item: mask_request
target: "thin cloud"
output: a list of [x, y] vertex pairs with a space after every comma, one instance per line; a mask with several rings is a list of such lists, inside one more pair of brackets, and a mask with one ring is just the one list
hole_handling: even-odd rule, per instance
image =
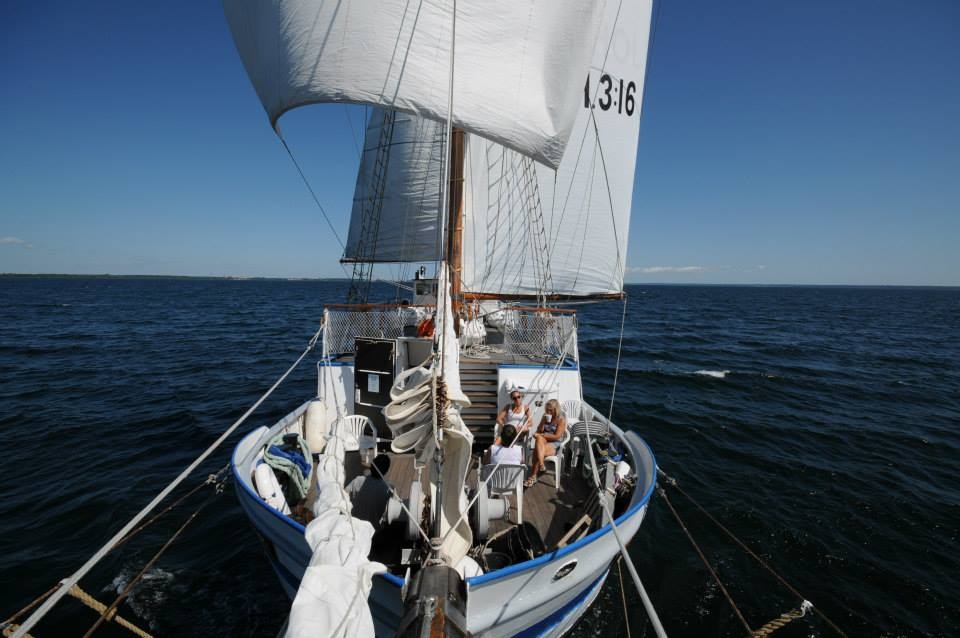
[[710, 269], [702, 266], [651, 266], [649, 267], [634, 267], [628, 268], [628, 272], [634, 273], [647, 274], [680, 273], [699, 273], [706, 272]]
[[27, 248], [31, 248], [34, 246], [26, 241], [20, 238], [11, 236], [7, 236], [3, 237], [0, 237], [0, 244], [11, 245], [19, 245], [23, 246]]

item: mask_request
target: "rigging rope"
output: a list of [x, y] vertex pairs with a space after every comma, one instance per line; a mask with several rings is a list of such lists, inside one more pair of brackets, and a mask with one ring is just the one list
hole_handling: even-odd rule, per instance
[[[204, 484], [208, 484], [212, 478], [215, 486], [215, 492], [194, 511], [143, 567], [137, 575], [129, 581], [110, 606], [99, 610], [101, 615], [82, 638], [88, 638], [106, 621], [112, 620], [120, 603], [128, 597], [134, 587], [180, 535], [186, 528], [215, 497], [222, 493], [224, 482], [220, 477], [225, 473], [226, 467], [215, 475], [211, 475]], [[118, 618], [117, 622], [144, 638], [150, 638], [149, 634], [141, 631], [131, 625], [129, 627]], [[80, 588], [74, 585], [75, 590]], [[98, 601], [96, 605], [102, 605]]]
[[[278, 132], [278, 137], [287, 153], [297, 170], [303, 182], [307, 188], [313, 200], [321, 212], [323, 217], [341, 248], [345, 253], [345, 245], [335, 228], [309, 182], [304, 172], [294, 156], [285, 139]], [[345, 275], [349, 276], [343, 264], [339, 264]]]
[[380, 478], [389, 489], [390, 493], [394, 497], [411, 521], [415, 521], [419, 532], [429, 546], [430, 542], [430, 538], [422, 528], [420, 521], [420, 516], [416, 517], [411, 512], [394, 486], [389, 482], [384, 474], [380, 470], [374, 462], [369, 465], [377, 473]]
[[165, 498], [181, 483], [249, 417], [273, 392], [314, 348], [322, 333], [322, 325], [309, 341], [307, 346], [298, 358], [250, 408], [148, 504], [142, 509], [119, 531], [98, 550], [73, 574], [62, 582], [59, 587], [24, 623], [14, 634], [14, 638], [22, 638], [50, 609], [118, 543], [123, 539]]
[[[207, 478], [170, 505], [133, 530], [114, 545], [112, 549], [116, 549], [127, 542], [182, 503], [188, 498], [204, 487], [210, 485], [216, 485], [219, 478], [230, 468], [229, 463], [216, 473], [210, 474]], [[60, 587], [59, 582], [15, 613], [0, 625], [7, 632], [3, 635], [12, 635], [14, 630], [19, 626], [13, 622], [18, 618], [35, 607], [50, 596]], [[77, 585], [67, 593], [85, 603], [85, 599], [77, 594], [88, 595]], [[92, 608], [98, 611], [103, 611], [98, 607], [87, 604]], [[107, 607], [98, 602], [95, 604]]]
[[[587, 448], [590, 458], [592, 476], [598, 492], [598, 501], [607, 518], [615, 539], [618, 545], [623, 559], [634, 582], [655, 632], [659, 638], [666, 638], [667, 636], [651, 600], [642, 582], [624, 543], [620, 536], [617, 524], [607, 502], [606, 490], [600, 483], [593, 447], [591, 428], [587, 427], [585, 431], [587, 440]], [[620, 353], [619, 348], [615, 372], [614, 391], [620, 364]], [[577, 375], [581, 397], [583, 397], [583, 387], [582, 376]], [[622, 321], [620, 339], [621, 345], [624, 329], [624, 324]], [[612, 412], [612, 398], [611, 400], [611, 414]], [[611, 423], [609, 418], [607, 424]]]
[[812, 610], [834, 630], [837, 634], [846, 638], [846, 633], [821, 611], [811, 603], [794, 587], [778, 573], [761, 557], [717, 520], [694, 499], [681, 488], [677, 480], [658, 467], [658, 474], [664, 478], [666, 484], [676, 489], [715, 525], [773, 576], [789, 591], [795, 596], [807, 603]]
[[344, 102], [343, 107], [350, 130], [351, 134], [351, 140], [353, 143], [358, 154], [358, 156], [362, 161], [362, 152], [360, 148], [360, 144], [358, 144], [352, 121], [350, 114], [348, 105]]
[[748, 636], [754, 633], [740, 610], [699, 546], [696, 542], [670, 501], [662, 487], [658, 487], [658, 494], [663, 498], [692, 545], [723, 594], [735, 612], [745, 629]]
[[627, 638], [631, 638], [630, 624], [629, 619], [628, 608], [625, 589], [622, 574], [622, 555], [618, 560], [617, 565], [617, 569], [621, 595], [623, 608], [623, 615]]
[[108, 606], [99, 601], [79, 587], [79, 585], [74, 585], [69, 592], [70, 595], [78, 600], [88, 607], [101, 614], [94, 627], [89, 630], [87, 635], [91, 634], [95, 628], [99, 626], [104, 620], [114, 622], [130, 631], [141, 638], [152, 638], [151, 634], [146, 632], [117, 614], [116, 609], [114, 605]]
[[612, 416], [618, 379], [621, 357], [627, 305], [627, 297], [624, 293], [622, 314], [620, 331], [615, 369], [607, 420], [612, 423]]

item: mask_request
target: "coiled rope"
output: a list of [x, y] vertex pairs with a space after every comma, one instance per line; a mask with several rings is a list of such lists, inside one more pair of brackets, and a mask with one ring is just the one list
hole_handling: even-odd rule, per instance
[[314, 348], [324, 329], [322, 325], [309, 341], [306, 348], [296, 360], [252, 406], [153, 499], [98, 550], [71, 576], [63, 580], [40, 607], [13, 632], [12, 638], [24, 638], [29, 630], [53, 608], [70, 590], [84, 576], [108, 553], [129, 535], [131, 531], [205, 460], [264, 402]]

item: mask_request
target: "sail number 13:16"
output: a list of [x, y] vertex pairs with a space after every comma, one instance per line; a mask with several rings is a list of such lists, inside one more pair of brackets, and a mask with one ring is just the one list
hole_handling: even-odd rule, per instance
[[[635, 100], [636, 84], [632, 81], [625, 84], [622, 78], [616, 84], [609, 74], [600, 75], [599, 98], [595, 104], [605, 111], [615, 108], [618, 113], [632, 116], [635, 109]], [[584, 108], [591, 108], [590, 76], [588, 74], [584, 89]]]

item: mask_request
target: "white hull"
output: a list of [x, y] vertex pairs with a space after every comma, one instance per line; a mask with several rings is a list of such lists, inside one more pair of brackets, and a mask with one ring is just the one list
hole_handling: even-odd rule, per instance
[[[534, 559], [466, 580], [468, 630], [478, 637], [525, 636], [561, 636], [571, 628], [596, 597], [607, 575], [611, 563], [619, 555], [619, 547], [609, 525], [605, 525], [577, 542]], [[270, 428], [262, 427], [250, 433], [236, 446], [232, 460], [238, 500], [266, 545], [268, 556], [288, 596], [294, 597], [311, 556], [302, 525], [268, 506], [256, 493], [251, 478], [257, 452], [268, 437], [283, 430], [298, 428], [305, 404]], [[627, 543], [639, 529], [655, 484], [656, 467], [652, 452], [634, 432], [625, 434], [611, 423], [611, 433], [625, 442], [638, 473], [638, 484], [629, 507], [616, 521], [621, 536]], [[378, 636], [393, 636], [399, 623], [402, 607], [400, 592], [403, 580], [388, 574], [376, 577], [368, 600]], [[555, 580], [558, 569], [575, 565], [569, 573]]]

